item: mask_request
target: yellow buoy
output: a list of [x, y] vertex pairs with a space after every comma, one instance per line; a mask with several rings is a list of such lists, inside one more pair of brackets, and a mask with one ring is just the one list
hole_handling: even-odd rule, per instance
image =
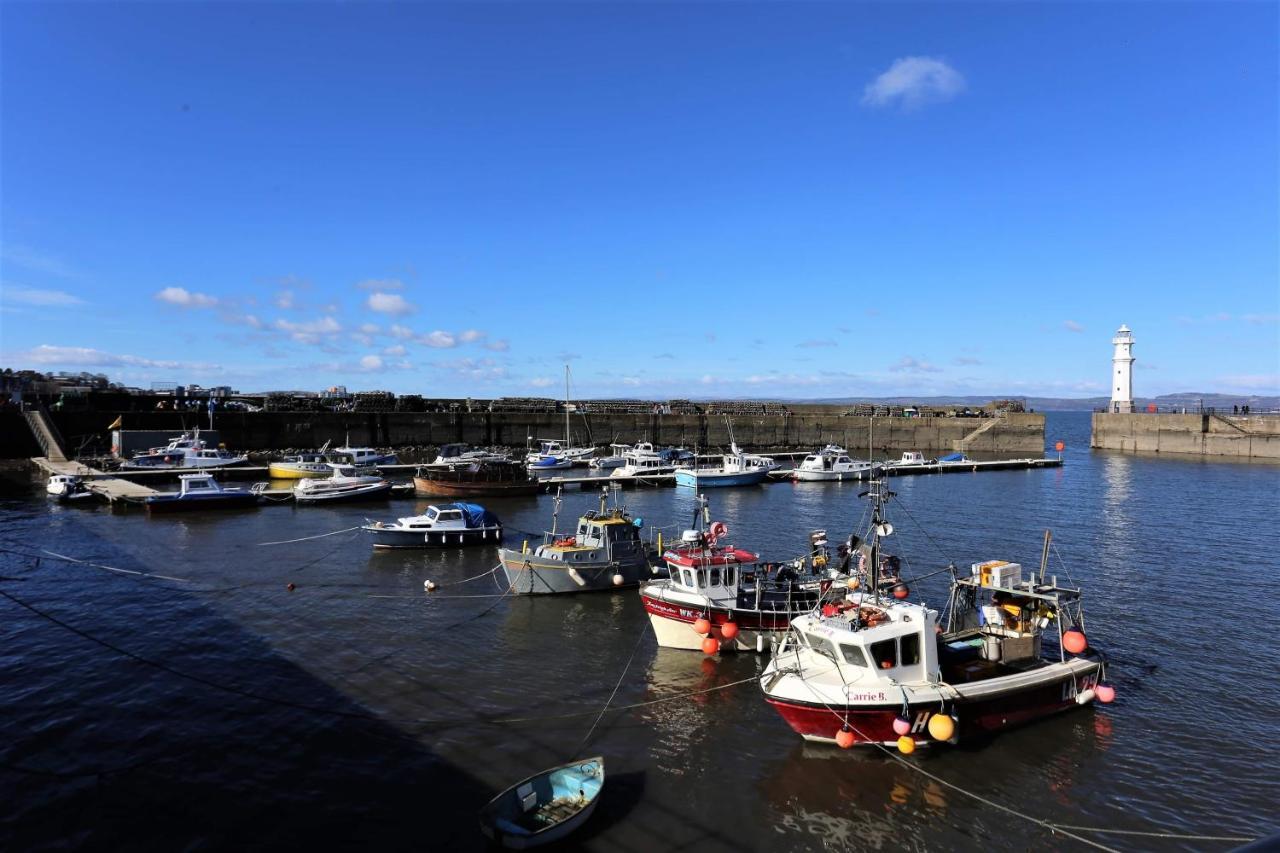
[[938, 713], [932, 715], [928, 721], [928, 730], [930, 735], [935, 739], [941, 741], [947, 741], [951, 739], [955, 732], [955, 721], [947, 714]]
[[908, 755], [914, 752], [916, 747], [915, 741], [911, 736], [900, 736], [897, 742], [897, 747], [902, 754]]

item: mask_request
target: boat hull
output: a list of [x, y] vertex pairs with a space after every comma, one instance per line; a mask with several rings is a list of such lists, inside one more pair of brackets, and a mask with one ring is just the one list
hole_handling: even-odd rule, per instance
[[488, 528], [473, 530], [442, 530], [438, 531], [400, 530], [369, 525], [362, 528], [374, 538], [373, 547], [383, 549], [397, 549], [451, 547], [499, 543], [503, 537], [501, 528]]
[[[951, 742], [988, 735], [1088, 704], [1092, 699], [1082, 702], [1076, 698], [1097, 684], [1101, 664], [1096, 663], [1031, 686], [1007, 691], [984, 691], [970, 696], [953, 688], [945, 694], [947, 707], [959, 721], [957, 731]], [[875, 687], [867, 691], [867, 703], [834, 705], [770, 696], [766, 688], [765, 698], [794, 730], [808, 741], [833, 743], [846, 722], [854, 735], [854, 745], [896, 745], [899, 736], [894, 732], [893, 722], [903, 709], [901, 695]], [[941, 698], [909, 703], [907, 718], [912, 724], [910, 735], [919, 746], [932, 742], [927, 730], [928, 717], [940, 709], [942, 702]]]
[[859, 481], [867, 478], [870, 468], [864, 470], [842, 471], [822, 471], [795, 469], [791, 476], [793, 480], [800, 482], [828, 482]]
[[[592, 814], [602, 793], [605, 780], [604, 758], [597, 756], [536, 774], [505, 790], [488, 803], [480, 812], [480, 829], [486, 837], [507, 849], [530, 849], [561, 840], [584, 824]], [[570, 812], [553, 817], [554, 822], [546, 823], [532, 816], [549, 807], [553, 814], [558, 802]]]
[[378, 485], [356, 489], [330, 492], [309, 493], [294, 491], [295, 500], [299, 503], [325, 503], [350, 502], [385, 499], [390, 495], [392, 488], [391, 483], [384, 483]]
[[[597, 591], [604, 591], [636, 586], [650, 578], [652, 574], [647, 561], [639, 563], [623, 564], [608, 562], [589, 562], [573, 563], [539, 557], [533, 553], [525, 553], [512, 549], [502, 549], [500, 553], [501, 563], [513, 594], [562, 594]], [[620, 576], [622, 582], [615, 582], [615, 576]]]
[[273, 462], [268, 465], [268, 474], [270, 479], [312, 479], [328, 477], [332, 475], [332, 469], [326, 464], [321, 467], [313, 468], [303, 468], [290, 463]]
[[233, 494], [224, 493], [207, 496], [189, 496], [183, 497], [162, 495], [149, 497], [145, 502], [146, 511], [151, 514], [165, 514], [181, 512], [243, 508], [257, 506], [258, 496], [249, 492], [238, 492]]
[[[764, 651], [771, 647], [772, 640], [785, 634], [795, 613], [779, 612], [775, 613], [714, 607], [700, 608], [695, 604], [665, 600], [641, 591], [641, 599], [660, 647], [701, 651], [706, 635], [695, 633], [693, 625], [698, 618], [705, 617], [711, 622], [710, 636], [720, 641], [720, 651]], [[734, 639], [726, 639], [723, 634], [723, 625], [731, 620], [739, 627]]]
[[695, 473], [686, 469], [678, 469], [675, 473], [676, 485], [700, 489], [707, 488], [757, 485], [765, 481], [768, 476], [768, 470], [764, 468], [750, 471], [726, 473], [706, 472]]
[[416, 494], [431, 497], [483, 497], [536, 495], [544, 488], [535, 481], [511, 482], [489, 481], [452, 481], [429, 479], [416, 476], [413, 481]]

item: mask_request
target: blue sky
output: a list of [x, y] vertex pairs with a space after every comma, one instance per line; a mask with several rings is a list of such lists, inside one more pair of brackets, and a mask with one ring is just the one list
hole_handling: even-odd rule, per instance
[[582, 396], [877, 396], [889, 394], [1106, 395], [1112, 331], [1124, 322], [1135, 330], [1139, 396], [1187, 390], [1280, 393], [1277, 23], [1275, 4], [396, 4], [3, 3], [0, 234], [0, 365], [99, 372], [137, 385], [166, 380], [259, 389], [347, 387], [436, 395], [558, 395], [565, 361]]

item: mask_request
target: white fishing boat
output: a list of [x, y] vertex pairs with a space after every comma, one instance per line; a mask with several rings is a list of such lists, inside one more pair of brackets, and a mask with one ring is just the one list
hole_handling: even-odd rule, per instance
[[372, 535], [374, 548], [415, 548], [457, 546], [501, 542], [503, 526], [495, 514], [476, 504], [456, 502], [439, 506], [431, 505], [420, 515], [400, 518], [393, 522], [371, 522], [361, 528]]
[[829, 444], [807, 457], [792, 471], [792, 479], [800, 482], [859, 480], [869, 477], [872, 467], [871, 463], [852, 459], [842, 447]]
[[300, 480], [292, 490], [297, 503], [337, 502], [384, 498], [391, 494], [392, 484], [371, 469], [360, 469], [348, 464], [331, 464], [332, 474], [328, 478]]
[[436, 466], [459, 465], [468, 465], [473, 463], [506, 462], [511, 458], [506, 454], [480, 449], [472, 449], [470, 445], [463, 443], [449, 443], [440, 447], [434, 460], [431, 464]]
[[162, 470], [224, 467], [241, 464], [247, 461], [247, 455], [231, 453], [223, 449], [209, 449], [199, 435], [199, 428], [173, 439], [164, 448], [155, 448], [138, 454], [120, 465], [123, 470]]
[[[1110, 702], [1115, 693], [1105, 682], [1105, 660], [1086, 640], [1080, 590], [1060, 586], [1046, 573], [1050, 541], [1047, 533], [1040, 569], [1024, 581], [1020, 564], [997, 560], [974, 564], [968, 576], [954, 572], [945, 626], [936, 610], [905, 600], [910, 593], [902, 581], [886, 596], [877, 581], [796, 619], [759, 680], [766, 699], [798, 734], [810, 741], [833, 742], [845, 748], [858, 744], [896, 745], [905, 754], [932, 742], [958, 743], [1097, 701]], [[884, 504], [891, 495], [877, 478], [869, 490], [874, 502], [868, 547], [871, 567], [879, 564], [880, 541], [894, 531], [884, 516]]]
[[[588, 465], [590, 459], [595, 453], [595, 447], [573, 447], [570, 428], [569, 367], [565, 365], [565, 378], [564, 423], [565, 433], [563, 441], [556, 439], [539, 439], [539, 447], [537, 451], [528, 450], [525, 461], [530, 470], [557, 470], [580, 465]], [[534, 439], [530, 435], [527, 440], [530, 447]]]
[[46, 486], [46, 492], [48, 496], [62, 502], [69, 502], [93, 498], [96, 494], [89, 490], [80, 476], [60, 474], [51, 475]]
[[695, 463], [675, 468], [676, 485], [698, 489], [759, 484], [767, 478], [770, 472], [778, 468], [778, 463], [769, 457], [745, 453], [733, 442], [730, 453], [722, 455], [717, 464], [705, 465]]
[[303, 479], [329, 477], [333, 472], [332, 464], [346, 462], [345, 458], [330, 452], [328, 441], [318, 451], [289, 455], [280, 460], [270, 462], [268, 466], [268, 474], [271, 479]]
[[613, 443], [608, 446], [612, 452], [606, 455], [592, 458], [589, 463], [589, 467], [599, 470], [616, 469], [626, 464], [626, 454], [634, 449], [629, 445]]
[[334, 454], [344, 457], [352, 464], [361, 467], [398, 464], [398, 459], [395, 453], [384, 454], [371, 447], [359, 447], [349, 446], [349, 437], [347, 443], [342, 446], [334, 448]]

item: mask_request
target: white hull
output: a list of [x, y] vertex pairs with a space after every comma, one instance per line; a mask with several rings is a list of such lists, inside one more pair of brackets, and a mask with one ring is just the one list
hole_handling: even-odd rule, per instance
[[868, 465], [864, 468], [847, 471], [826, 471], [795, 469], [792, 474], [792, 479], [801, 482], [828, 482], [858, 481], [868, 478], [872, 466]]

